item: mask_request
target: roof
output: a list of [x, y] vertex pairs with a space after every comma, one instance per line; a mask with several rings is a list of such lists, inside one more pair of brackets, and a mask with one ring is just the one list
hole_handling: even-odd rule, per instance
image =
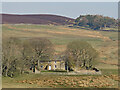
[[40, 62], [46, 62], [57, 61], [62, 61], [64, 60], [60, 60], [56, 59], [57, 60], [40, 60]]

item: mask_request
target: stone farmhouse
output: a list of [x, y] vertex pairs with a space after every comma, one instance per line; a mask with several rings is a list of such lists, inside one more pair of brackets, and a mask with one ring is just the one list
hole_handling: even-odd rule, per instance
[[40, 65], [39, 69], [42, 70], [65, 70], [65, 61], [61, 60], [46, 60], [48, 61], [44, 60], [46, 61], [40, 61], [40, 63], [39, 67]]

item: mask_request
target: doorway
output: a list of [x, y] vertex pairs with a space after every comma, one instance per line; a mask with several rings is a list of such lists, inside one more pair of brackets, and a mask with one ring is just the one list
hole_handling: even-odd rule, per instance
[[47, 70], [51, 70], [51, 65], [49, 65], [49, 69]]

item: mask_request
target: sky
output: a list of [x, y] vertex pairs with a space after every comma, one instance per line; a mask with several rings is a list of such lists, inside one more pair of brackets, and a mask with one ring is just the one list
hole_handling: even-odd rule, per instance
[[2, 13], [13, 14], [51, 14], [64, 16], [72, 18], [76, 18], [81, 15], [91, 14], [93, 15], [97, 14], [111, 17], [116, 18], [118, 18], [118, 3], [116, 2], [2, 2]]
[[119, 2], [119, 0], [0, 0], [3, 2], [84, 2], [82, 1], [87, 2]]

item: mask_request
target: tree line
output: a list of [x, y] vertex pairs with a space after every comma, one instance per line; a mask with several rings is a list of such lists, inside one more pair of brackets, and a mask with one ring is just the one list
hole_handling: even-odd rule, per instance
[[76, 26], [82, 26], [96, 30], [98, 29], [102, 29], [108, 27], [109, 28], [113, 28], [117, 27], [118, 23], [118, 20], [114, 19], [115, 18], [105, 17], [101, 15], [80, 15], [79, 17], [75, 19], [75, 21], [73, 25]]
[[[51, 41], [45, 38], [38, 38], [22, 39], [16, 38], [10, 37], [12, 38], [7, 38], [3, 39], [2, 48], [3, 48], [2, 51], [3, 52], [2, 57], [2, 75], [5, 76], [13, 77], [24, 73], [24, 72], [29, 70], [30, 68], [31, 67], [39, 69], [40, 60], [51, 60], [54, 56], [54, 51], [55, 53], [54, 46], [51, 42]], [[94, 64], [98, 55], [97, 51], [92, 47], [89, 43], [81, 41], [72, 41], [74, 42], [70, 42], [67, 46], [67, 50], [66, 48], [64, 55], [65, 64], [66, 62], [69, 69], [69, 70], [73, 69], [74, 70], [78, 70], [81, 68], [90, 69]]]

